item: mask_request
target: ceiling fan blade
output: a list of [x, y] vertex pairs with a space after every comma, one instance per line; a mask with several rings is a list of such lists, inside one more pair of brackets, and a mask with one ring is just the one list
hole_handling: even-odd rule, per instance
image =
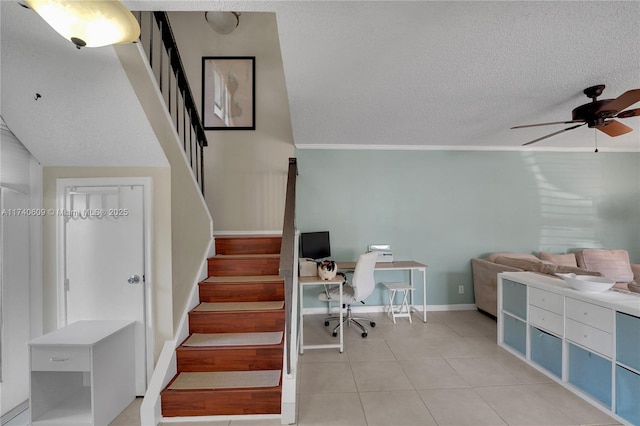
[[585, 122], [582, 120], [574, 120], [570, 121], [565, 121], [553, 122], [543, 123], [524, 125], [515, 126], [510, 128], [510, 129], [514, 129], [525, 128], [542, 126], [560, 124], [564, 124], [581, 123]]
[[610, 120], [603, 125], [595, 128], [599, 130], [612, 137], [619, 136], [633, 131], [633, 129], [625, 125], [618, 121], [614, 120]]
[[640, 108], [636, 108], [638, 109], [635, 109], [623, 111], [617, 114], [616, 118], [628, 118], [636, 116], [640, 116]]
[[527, 146], [545, 139], [559, 134], [568, 131], [575, 129], [582, 126], [587, 123], [583, 123], [581, 124], [575, 125], [553, 133], [547, 135], [523, 144], [523, 146]]
[[601, 106], [595, 113], [600, 113], [606, 111], [611, 111], [615, 113], [624, 109], [640, 101], [640, 89], [633, 89], [624, 93], [617, 98]]

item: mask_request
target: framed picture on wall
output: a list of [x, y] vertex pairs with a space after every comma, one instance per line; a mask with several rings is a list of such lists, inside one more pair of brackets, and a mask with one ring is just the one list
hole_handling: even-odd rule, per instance
[[203, 124], [205, 130], [255, 130], [255, 57], [202, 57], [202, 106]]

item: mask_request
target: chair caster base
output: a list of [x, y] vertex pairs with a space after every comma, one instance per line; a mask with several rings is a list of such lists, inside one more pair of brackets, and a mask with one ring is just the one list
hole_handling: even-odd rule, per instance
[[364, 338], [366, 338], [368, 335], [368, 333], [364, 332], [360, 335]]

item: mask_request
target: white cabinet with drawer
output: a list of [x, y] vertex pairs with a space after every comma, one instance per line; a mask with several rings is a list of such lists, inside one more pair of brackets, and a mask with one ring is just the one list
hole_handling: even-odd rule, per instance
[[598, 293], [585, 293], [576, 291], [557, 278], [529, 272], [506, 272], [498, 274], [498, 345], [530, 364], [563, 386], [579, 395], [623, 424], [640, 424], [640, 407], [638, 400], [640, 389], [640, 295], [609, 291]]
[[558, 294], [532, 287], [529, 290], [529, 303], [542, 309], [561, 315], [564, 313], [564, 297]]
[[614, 314], [612, 309], [607, 308], [568, 297], [566, 299], [566, 317], [585, 324], [599, 329], [608, 333], [613, 333]]
[[566, 338], [588, 349], [596, 352], [610, 358], [613, 354], [613, 338], [614, 310], [572, 298], [566, 297]]
[[613, 345], [613, 338], [612, 334], [603, 331], [599, 329], [568, 318], [566, 320], [566, 338], [588, 349], [601, 354], [607, 357], [612, 357]]
[[562, 315], [542, 309], [536, 306], [531, 305], [529, 308], [529, 323], [559, 336], [563, 336], [563, 324], [564, 320]]
[[91, 356], [90, 349], [86, 347], [70, 347], [56, 346], [52, 347], [34, 346], [31, 350], [31, 371], [91, 371]]
[[32, 426], [53, 425], [107, 425], [125, 408], [135, 399], [135, 350], [134, 323], [130, 321], [80, 321], [30, 341], [31, 389], [30, 401], [31, 413], [31, 422]]
[[533, 287], [529, 287], [529, 322], [533, 325], [550, 332], [559, 336], [563, 336], [563, 324], [564, 302], [564, 296]]

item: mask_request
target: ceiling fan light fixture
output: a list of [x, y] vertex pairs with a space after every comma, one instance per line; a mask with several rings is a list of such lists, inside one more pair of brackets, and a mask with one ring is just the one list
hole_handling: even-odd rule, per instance
[[240, 13], [236, 12], [213, 11], [211, 12], [205, 12], [205, 19], [212, 28], [216, 32], [223, 35], [228, 34], [232, 32], [238, 27], [239, 23], [239, 19]]
[[23, 0], [27, 5], [39, 15], [57, 32], [78, 47], [98, 47], [135, 41], [139, 38], [140, 30], [138, 22], [131, 12], [118, 1], [102, 1], [56, 0]]

